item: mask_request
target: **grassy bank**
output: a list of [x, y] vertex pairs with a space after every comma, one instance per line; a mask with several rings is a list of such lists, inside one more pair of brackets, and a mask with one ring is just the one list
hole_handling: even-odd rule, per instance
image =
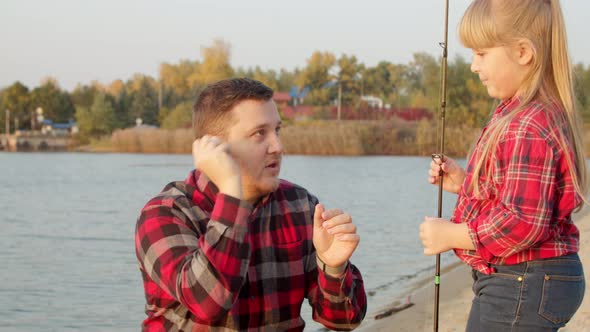
[[[280, 133], [286, 154], [317, 155], [346, 155], [350, 156], [371, 155], [428, 155], [439, 150], [439, 130], [435, 121], [408, 122], [396, 119], [384, 121], [323, 121], [319, 120], [286, 125]], [[180, 129], [172, 130], [148, 128], [131, 128], [115, 131], [112, 136], [93, 143], [91, 151], [141, 153], [190, 153], [193, 139], [191, 129]], [[457, 157], [465, 157], [471, 148], [480, 132], [480, 129], [452, 126], [445, 128], [445, 154]], [[590, 157], [590, 124], [586, 124], [584, 133], [586, 144], [586, 155]]]
[[[281, 137], [287, 154], [321, 155], [427, 155], [437, 150], [437, 144], [439, 134], [435, 122], [430, 121], [414, 122], [408, 122], [400, 120], [390, 120], [386, 121], [313, 121], [286, 125], [281, 132]], [[134, 153], [190, 153], [192, 138], [192, 133], [190, 129], [181, 129], [171, 130], [148, 128], [132, 128], [116, 131], [109, 137], [92, 143], [92, 150], [97, 151], [123, 152]], [[446, 141], [445, 148], [447, 154], [457, 156], [465, 156], [480, 130], [476, 129], [455, 128], [446, 128]]]

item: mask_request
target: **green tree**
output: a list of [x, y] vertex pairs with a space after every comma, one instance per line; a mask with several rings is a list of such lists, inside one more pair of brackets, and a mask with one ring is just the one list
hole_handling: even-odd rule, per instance
[[[408, 96], [412, 102], [411, 106], [420, 107], [424, 107], [433, 111], [439, 108], [440, 102], [441, 73], [439, 64], [433, 56], [425, 53], [415, 53], [408, 67], [407, 76], [408, 82]], [[420, 105], [417, 105], [418, 101], [420, 101]]]
[[72, 102], [76, 108], [81, 107], [89, 107], [93, 104], [96, 94], [100, 93], [102, 89], [101, 90], [96, 82], [95, 84], [87, 85], [78, 84], [75, 88], [70, 94], [70, 99], [71, 97]]
[[[27, 121], [30, 117], [30, 112], [32, 111], [30, 108], [30, 95], [28, 87], [17, 81], [3, 91], [2, 106], [2, 124], [4, 127], [5, 121], [5, 117], [4, 113], [7, 108], [10, 112], [10, 120], [11, 130], [19, 129], [29, 125], [31, 121]], [[19, 128], [12, 128], [14, 125], [14, 119], [18, 119]]]
[[582, 116], [585, 122], [590, 122], [590, 66], [586, 67], [582, 64], [576, 64], [574, 67], [575, 93], [577, 101], [577, 105]]
[[272, 70], [263, 70], [258, 66], [256, 66], [253, 71], [251, 78], [259, 81], [268, 86], [275, 91], [278, 91], [278, 82], [277, 75], [276, 71]]
[[131, 95], [128, 91], [127, 87], [124, 84], [121, 89], [119, 89], [117, 94], [115, 95], [113, 104], [115, 115], [115, 127], [120, 129], [121, 128], [126, 128], [135, 124], [135, 119], [133, 119], [129, 113], [131, 102]]
[[357, 58], [354, 56], [349, 56], [344, 54], [337, 60], [338, 72], [336, 79], [341, 86], [342, 90], [342, 105], [357, 106], [360, 100], [361, 91], [364, 87], [363, 77], [364, 65], [359, 63]]
[[307, 61], [307, 65], [300, 73], [296, 79], [296, 82], [300, 89], [307, 86], [310, 90], [309, 96], [306, 99], [306, 103], [314, 105], [328, 105], [334, 98], [334, 93], [329, 90], [331, 89], [326, 88], [326, 84], [334, 80], [335, 78], [331, 72], [336, 64], [336, 58], [332, 53], [316, 51], [312, 55]]
[[75, 108], [68, 93], [62, 90], [54, 79], [47, 79], [42, 85], [36, 88], [31, 92], [30, 105], [32, 109], [43, 108], [43, 115], [45, 119], [49, 119], [55, 122], [66, 122], [74, 118]]
[[296, 78], [300, 73], [300, 69], [296, 68], [291, 72], [286, 69], [280, 69], [277, 79], [277, 87], [278, 91], [290, 91], [294, 85], [295, 87], [296, 85]]
[[488, 96], [486, 89], [481, 83], [476, 75], [471, 72], [470, 65], [462, 57], [458, 56], [448, 67], [447, 82], [447, 106], [449, 123], [455, 124], [472, 128], [477, 128], [482, 127], [489, 117], [494, 104], [494, 100]]
[[139, 118], [141, 119], [143, 124], [158, 125], [159, 110], [158, 107], [158, 93], [154, 86], [156, 82], [152, 79], [144, 76], [145, 77], [137, 77], [132, 81], [130, 82], [131, 90], [129, 109], [128, 113], [132, 122]]
[[165, 112], [165, 116], [161, 120], [161, 127], [167, 129], [190, 128], [192, 124], [192, 102], [185, 102], [180, 104], [179, 104], [173, 109], [167, 112]]
[[366, 95], [372, 95], [380, 98], [384, 101], [392, 91], [392, 79], [391, 74], [389, 67], [393, 65], [386, 61], [381, 61], [374, 67], [370, 67], [366, 69], [363, 73], [363, 93]]
[[197, 86], [193, 79], [198, 76], [200, 65], [198, 61], [183, 60], [176, 64], [171, 64], [165, 63], [161, 64], [159, 76], [162, 85], [163, 99], [163, 105], [169, 108], [173, 107], [180, 103], [194, 99]]
[[87, 107], [81, 106], [77, 108], [75, 116], [80, 133], [80, 136], [84, 138], [97, 137], [104, 135], [109, 134], [114, 130], [116, 122], [114, 108], [111, 101], [109, 99], [106, 94], [101, 92], [96, 94], [91, 107]]

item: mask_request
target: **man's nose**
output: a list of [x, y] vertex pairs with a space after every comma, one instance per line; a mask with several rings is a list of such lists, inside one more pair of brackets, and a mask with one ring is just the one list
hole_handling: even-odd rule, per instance
[[268, 152], [270, 154], [282, 154], [283, 152], [283, 146], [280, 138], [278, 134], [276, 134], [272, 136], [271, 141], [269, 145]]

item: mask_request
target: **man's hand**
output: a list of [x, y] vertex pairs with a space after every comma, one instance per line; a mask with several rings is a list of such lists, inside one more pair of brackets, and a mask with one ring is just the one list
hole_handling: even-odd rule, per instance
[[443, 182], [443, 190], [453, 193], [459, 193], [466, 176], [465, 171], [452, 159], [444, 155], [444, 161], [441, 161], [440, 158], [435, 158], [431, 161], [428, 181], [432, 184], [438, 185], [440, 180], [441, 172], [442, 170]]
[[240, 171], [238, 164], [229, 153], [229, 145], [225, 143], [218, 137], [206, 135], [201, 138], [194, 141], [192, 151], [194, 166], [209, 178], [218, 188], [220, 192], [234, 197], [240, 199], [243, 197]]
[[358, 245], [361, 237], [356, 232], [356, 227], [352, 222], [352, 217], [338, 209], [326, 210], [322, 204], [317, 204], [315, 207], [314, 218], [313, 243], [316, 249], [316, 253], [321, 261], [325, 263], [327, 266], [336, 268], [345, 265]]

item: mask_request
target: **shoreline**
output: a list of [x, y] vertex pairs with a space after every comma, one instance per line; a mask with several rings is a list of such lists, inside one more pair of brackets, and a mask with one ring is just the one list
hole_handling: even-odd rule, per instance
[[[383, 332], [398, 331], [402, 332], [433, 331], [434, 293], [433, 276], [418, 279], [412, 286], [393, 301], [390, 305], [366, 317], [357, 330], [365, 332]], [[471, 269], [465, 264], [459, 261], [441, 268], [440, 296], [439, 301], [439, 331], [450, 332], [465, 331], [473, 294], [471, 288], [472, 284]], [[585, 269], [586, 290], [583, 303], [569, 323], [561, 331], [566, 332], [583, 331], [590, 326], [590, 249], [590, 208], [586, 206], [583, 210], [573, 215], [574, 220], [580, 231], [580, 247], [579, 254]], [[381, 316], [377, 320], [374, 316]]]
[[[416, 280], [413, 286], [402, 294], [386, 308], [379, 310], [371, 316], [367, 316], [357, 329], [358, 331], [377, 332], [404, 331], [410, 332], [419, 331], [432, 331], [433, 327], [432, 323], [434, 306], [434, 296], [433, 275]], [[466, 304], [456, 301], [471, 293], [471, 269], [460, 261], [441, 268], [439, 308], [439, 331], [463, 331], [459, 329], [445, 330], [444, 320], [445, 308], [461, 306], [469, 308]], [[469, 305], [471, 299], [469, 296]]]

